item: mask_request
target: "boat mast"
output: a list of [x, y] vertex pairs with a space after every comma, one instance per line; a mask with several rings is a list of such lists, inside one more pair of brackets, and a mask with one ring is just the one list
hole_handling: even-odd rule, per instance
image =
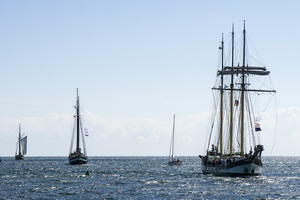
[[173, 117], [173, 125], [172, 140], [171, 155], [173, 158], [174, 154], [174, 145], [175, 141], [174, 143], [175, 139], [174, 141], [175, 129], [175, 114]]
[[21, 155], [21, 123], [19, 123], [19, 137], [18, 142], [19, 144], [18, 143], [19, 149], [19, 155]]
[[80, 107], [79, 109], [79, 102], [78, 87], [77, 89], [77, 95], [76, 108], [77, 124], [77, 130], [76, 128], [77, 132], [77, 139], [76, 148], [76, 152], [79, 152], [79, 148], [80, 132], [80, 125], [79, 127], [80, 123], [80, 118], [79, 113], [80, 115], [79, 111]]
[[[220, 97], [220, 128], [219, 132], [220, 136], [219, 134], [220, 140], [220, 154], [223, 154], [223, 98], [224, 94], [223, 87], [223, 75], [221, 75]], [[224, 57], [224, 47], [223, 32], [222, 34], [221, 51], [222, 51], [221, 60], [221, 64], [222, 72], [224, 69], [224, 61], [223, 63]]]
[[[233, 90], [234, 86], [233, 81], [233, 73], [231, 76], [230, 93], [230, 124], [229, 128], [230, 140], [230, 156], [232, 156], [233, 150]], [[234, 65], [234, 24], [232, 24], [232, 68]], [[233, 72], [233, 69], [232, 70]]]
[[[246, 78], [245, 74], [246, 73], [242, 73], [242, 77], [241, 92], [241, 144], [240, 155], [243, 156], [244, 156], [244, 110], [245, 104], [245, 78]], [[245, 70], [245, 54], [246, 38], [245, 21], [244, 22], [243, 39], [243, 66], [242, 71], [244, 72]]]

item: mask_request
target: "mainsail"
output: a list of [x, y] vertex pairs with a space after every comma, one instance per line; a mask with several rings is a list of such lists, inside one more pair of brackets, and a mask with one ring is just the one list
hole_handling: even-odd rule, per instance
[[20, 142], [21, 144], [21, 153], [22, 155], [26, 155], [27, 153], [27, 136], [26, 136], [22, 138]]
[[169, 160], [168, 165], [178, 165], [182, 164], [182, 161], [176, 158], [174, 154], [175, 154], [174, 150], [175, 144], [175, 114], [173, 117], [173, 125], [172, 134], [170, 147], [169, 154]]

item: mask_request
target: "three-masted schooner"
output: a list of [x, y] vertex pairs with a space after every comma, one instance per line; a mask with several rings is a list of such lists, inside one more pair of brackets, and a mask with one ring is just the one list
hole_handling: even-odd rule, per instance
[[19, 135], [16, 149], [15, 158], [17, 160], [23, 160], [24, 158], [24, 156], [27, 152], [27, 136], [24, 136], [24, 133], [21, 137], [21, 122], [19, 125]]
[[174, 114], [173, 121], [173, 129], [172, 134], [170, 147], [169, 154], [169, 158], [168, 165], [181, 165], [182, 163], [182, 161], [176, 158], [174, 154], [175, 137], [175, 116]]
[[221, 176], [237, 176], [260, 175], [262, 172], [262, 167], [261, 154], [264, 149], [263, 145], [259, 143], [260, 126], [259, 117], [253, 106], [254, 103], [251, 97], [258, 96], [263, 93], [273, 93], [277, 92], [270, 87], [263, 86], [259, 87], [251, 82], [259, 78], [267, 78], [270, 72], [263, 65], [262, 67], [249, 65], [246, 52], [246, 38], [245, 21], [244, 26], [242, 40], [242, 44], [241, 63], [236, 64], [235, 58], [234, 27], [232, 27], [231, 44], [231, 56], [229, 56], [229, 66], [224, 65], [224, 40], [222, 34], [222, 41], [220, 49], [222, 51], [221, 56], [221, 68], [217, 73], [218, 80], [212, 89], [217, 92], [216, 104], [212, 113], [212, 123], [205, 156], [200, 156], [202, 164], [202, 168], [203, 174], [211, 174]]
[[[77, 89], [77, 95], [75, 108], [76, 112], [74, 116], [74, 125], [73, 130], [71, 143], [69, 157], [69, 164], [73, 165], [76, 164], [85, 164], [88, 162], [86, 148], [85, 144], [84, 135], [81, 117], [80, 110], [80, 105], [79, 101], [78, 88]], [[74, 140], [76, 141], [75, 147], [73, 150], [73, 146]]]

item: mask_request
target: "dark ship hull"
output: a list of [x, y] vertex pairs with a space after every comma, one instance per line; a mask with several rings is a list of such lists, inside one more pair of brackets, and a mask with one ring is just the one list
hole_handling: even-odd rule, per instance
[[257, 145], [255, 149], [255, 151], [253, 155], [248, 155], [244, 157], [240, 157], [234, 156], [230, 157], [214, 155], [204, 156], [199, 156], [202, 160], [202, 170], [203, 174], [210, 174], [218, 176], [254, 176], [261, 175], [262, 171], [261, 153], [263, 150], [263, 146], [261, 145]]
[[15, 155], [15, 160], [23, 160], [24, 158], [24, 156], [22, 155]]
[[88, 156], [78, 155], [70, 155], [69, 158], [69, 164], [71, 165], [82, 164], [86, 164], [88, 162], [87, 157]]

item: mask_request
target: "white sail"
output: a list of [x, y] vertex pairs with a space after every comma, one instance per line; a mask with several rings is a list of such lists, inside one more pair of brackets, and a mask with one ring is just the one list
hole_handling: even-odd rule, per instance
[[178, 159], [176, 159], [174, 151], [175, 141], [175, 116], [174, 114], [173, 121], [173, 127], [171, 141], [169, 153], [169, 160], [168, 164], [171, 165], [178, 165], [182, 164], [182, 161]]
[[173, 125], [172, 134], [170, 147], [169, 154], [169, 162], [174, 161], [176, 160], [174, 155], [174, 151], [175, 139], [174, 141], [175, 133], [175, 116], [174, 114], [173, 121]]
[[21, 144], [21, 153], [22, 155], [26, 155], [27, 153], [27, 136], [26, 136], [22, 138], [20, 142]]

